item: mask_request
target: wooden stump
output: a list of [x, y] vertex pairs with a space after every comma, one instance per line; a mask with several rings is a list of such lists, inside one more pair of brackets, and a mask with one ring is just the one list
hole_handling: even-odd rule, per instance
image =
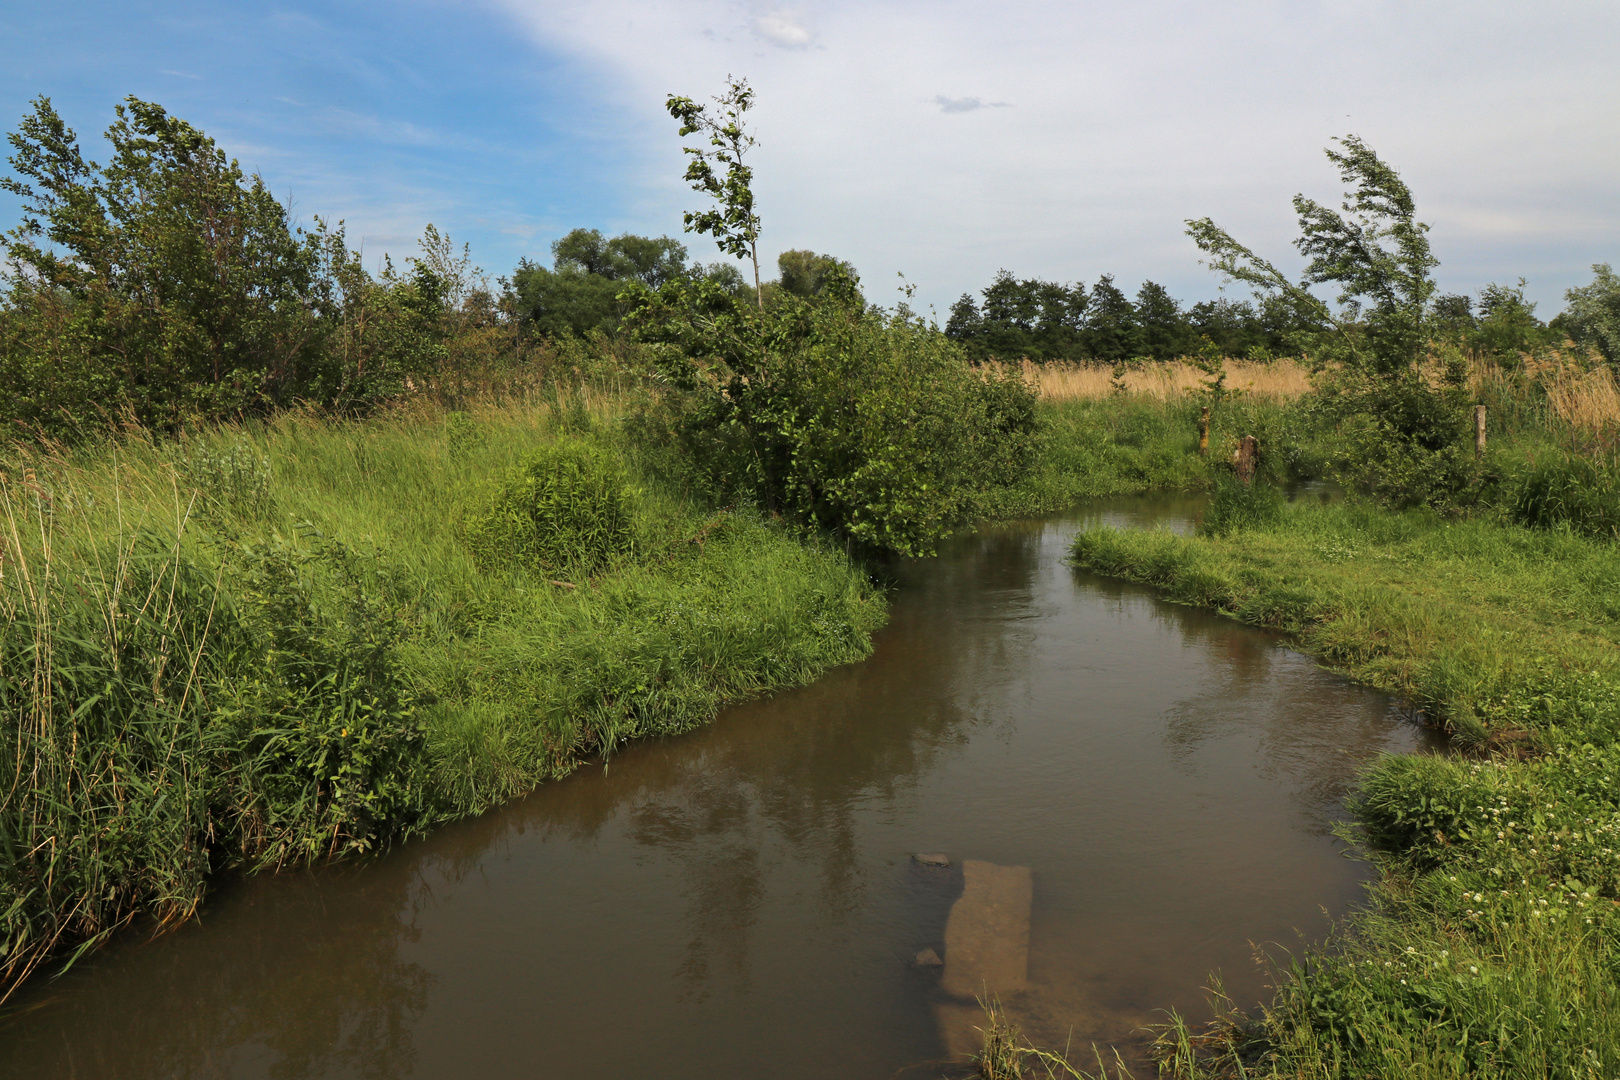
[[1210, 406], [1204, 406], [1201, 411], [1198, 426], [1199, 439], [1198, 448], [1199, 455], [1207, 457], [1209, 444], [1210, 414]]
[[1253, 436], [1245, 436], [1241, 441], [1234, 455], [1233, 461], [1238, 478], [1246, 485], [1252, 484], [1258, 459], [1258, 440]]
[[1486, 408], [1483, 404], [1475, 407], [1475, 441], [1476, 459], [1481, 458], [1486, 450]]

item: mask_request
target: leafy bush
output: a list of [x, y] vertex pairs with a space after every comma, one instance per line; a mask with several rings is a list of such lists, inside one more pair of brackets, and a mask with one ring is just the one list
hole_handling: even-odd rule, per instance
[[814, 301], [786, 294], [764, 312], [737, 303], [717, 289], [680, 283], [643, 295], [635, 320], [643, 337], [665, 344], [663, 375], [678, 391], [664, 431], [679, 448], [700, 486], [719, 501], [751, 500], [788, 516], [803, 527], [841, 534], [870, 548], [910, 555], [929, 554], [948, 531], [974, 516], [986, 491], [1018, 482], [1030, 466], [1035, 448], [1035, 394], [1017, 374], [972, 369], [956, 343], [903, 308], [891, 315], [865, 307], [851, 279], [835, 266]]
[[634, 497], [623, 463], [613, 451], [581, 440], [566, 440], [540, 449], [503, 484], [486, 510], [467, 527], [467, 540], [476, 562], [484, 570], [521, 567], [545, 573], [567, 571], [596, 572], [632, 550], [634, 543]]
[[1588, 456], [1560, 452], [1532, 463], [1511, 480], [1509, 511], [1514, 520], [1533, 527], [1550, 528], [1566, 525], [1574, 531], [1590, 536], [1613, 539], [1620, 538], [1620, 482], [1612, 468]]
[[0, 276], [0, 419], [60, 434], [74, 434], [131, 416], [144, 427], [171, 431], [198, 419], [218, 419], [310, 401], [351, 412], [404, 393], [458, 365], [473, 366], [503, 343], [496, 303], [465, 250], [458, 257], [448, 239], [429, 224], [416, 257], [399, 273], [388, 263], [379, 278], [366, 273], [340, 225], [297, 229], [260, 177], [247, 175], [206, 134], [154, 104], [131, 97], [117, 108], [117, 120], [105, 133], [113, 155], [104, 167], [84, 158], [75, 134], [43, 97], [9, 138], [13, 176], [0, 178], [0, 187], [21, 201], [22, 221], [3, 241], [7, 272]]
[[1330, 468], [1342, 484], [1394, 509], [1426, 505], [1442, 510], [1456, 510], [1477, 502], [1486, 477], [1469, 438], [1472, 421], [1467, 395], [1459, 386], [1432, 387], [1415, 372], [1368, 376], [1349, 371], [1328, 382], [1315, 407], [1321, 420], [1338, 425]]

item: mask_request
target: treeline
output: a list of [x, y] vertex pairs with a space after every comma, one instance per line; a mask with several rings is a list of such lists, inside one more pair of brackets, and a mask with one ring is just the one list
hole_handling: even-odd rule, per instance
[[[1115, 364], [1134, 361], [1166, 361], [1197, 354], [1265, 361], [1281, 355], [1298, 355], [1314, 325], [1281, 295], [1264, 295], [1256, 302], [1221, 299], [1184, 305], [1159, 284], [1146, 280], [1132, 300], [1105, 274], [1092, 286], [1018, 278], [1003, 268], [977, 298], [964, 293], [952, 307], [945, 331], [976, 360], [1020, 360]], [[1514, 286], [1490, 284], [1475, 297], [1450, 293], [1433, 298], [1427, 331], [1432, 342], [1457, 348], [1474, 359], [1511, 360], [1522, 354], [1563, 345], [1567, 341], [1596, 350], [1612, 363], [1620, 350], [1620, 284], [1608, 265], [1595, 265], [1593, 284], [1567, 291], [1568, 309], [1546, 323], [1535, 316], [1535, 303], [1525, 299], [1523, 278]]]
[[[317, 217], [309, 228], [298, 228], [258, 176], [249, 176], [204, 133], [156, 105], [130, 97], [106, 133], [112, 156], [104, 166], [90, 160], [48, 99], [40, 98], [10, 138], [12, 174], [0, 184], [23, 201], [23, 221], [5, 237], [5, 279], [0, 284], [0, 420], [15, 431], [62, 436], [130, 420], [147, 429], [172, 430], [189, 422], [267, 413], [296, 403], [310, 403], [345, 413], [359, 412], [450, 377], [475, 383], [497, 369], [543, 363], [556, 339], [617, 331], [632, 302], [625, 290], [702, 281], [736, 298], [755, 299], [734, 264], [689, 264], [681, 241], [576, 229], [552, 245], [551, 269], [524, 259], [510, 276], [493, 282], [431, 224], [416, 257], [369, 272], [341, 226]], [[794, 250], [779, 259], [782, 277], [765, 288], [767, 303], [784, 294], [813, 297], [838, 259]]]

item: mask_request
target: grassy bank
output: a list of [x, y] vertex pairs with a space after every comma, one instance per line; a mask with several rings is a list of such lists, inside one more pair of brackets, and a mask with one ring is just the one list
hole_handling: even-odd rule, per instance
[[984, 517], [1002, 518], [1052, 512], [1088, 498], [1162, 491], [1207, 491], [1242, 435], [1255, 434], [1280, 451], [1267, 462], [1268, 471], [1285, 481], [1315, 480], [1326, 473], [1326, 451], [1298, 394], [1306, 384], [1301, 369], [1284, 360], [1266, 383], [1264, 370], [1242, 371], [1242, 383], [1256, 385], [1256, 391], [1227, 398], [1211, 408], [1208, 456], [1198, 454], [1200, 412], [1210, 399], [1188, 388], [1198, 386], [1188, 365], [1161, 365], [1127, 374], [1127, 391], [1115, 392], [1107, 368], [1033, 370], [1029, 376], [1040, 392], [1041, 452], [1030, 474], [1016, 487], [995, 492], [986, 498]]
[[[13, 764], [0, 801], [0, 946], [6, 987], [67, 946], [87, 947], [135, 917], [174, 921], [194, 910], [211, 876], [377, 847], [518, 794], [630, 739], [673, 733], [707, 721], [723, 702], [806, 680], [866, 654], [884, 604], [845, 557], [747, 512], [707, 509], [646, 468], [619, 435], [611, 402], [576, 396], [571, 402], [487, 406], [449, 415], [430, 405], [359, 423], [295, 414], [159, 445], [138, 437], [80, 452], [20, 452], [4, 472], [0, 722]], [[496, 558], [476, 543], [525, 462], [563, 446], [606, 469], [616, 537], [592, 559]]]
[[1620, 663], [1620, 549], [1569, 530], [1534, 530], [1494, 519], [1447, 520], [1425, 510], [1394, 513], [1363, 505], [1303, 501], [1219, 537], [1091, 530], [1076, 539], [1073, 559], [1085, 569], [1156, 586], [1174, 600], [1218, 609], [1240, 620], [1288, 632], [1300, 646], [1350, 675], [1404, 696], [1454, 735], [1459, 754], [1386, 758], [1363, 776], [1355, 808], [1359, 839], [1382, 871], [1370, 902], [1327, 948], [1283, 969], [1278, 998], [1260, 1021], [1182, 1042], [1177, 1075], [1382, 1076], [1608, 1076], [1620, 1071], [1620, 947], [1620, 786]]

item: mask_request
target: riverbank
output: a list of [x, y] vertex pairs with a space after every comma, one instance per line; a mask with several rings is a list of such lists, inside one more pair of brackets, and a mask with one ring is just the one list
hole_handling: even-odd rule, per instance
[[[616, 401], [582, 393], [569, 400], [479, 407], [453, 414], [427, 404], [373, 420], [336, 422], [300, 413], [159, 445], [137, 435], [85, 452], [19, 452], [4, 485], [2, 703], [17, 761], [0, 808], [8, 852], [0, 892], [0, 976], [8, 988], [69, 947], [88, 948], [137, 917], [167, 923], [189, 916], [216, 875], [371, 850], [510, 798], [630, 739], [675, 733], [707, 721], [724, 702], [813, 680], [827, 668], [866, 656], [885, 602], [846, 556], [744, 511], [710, 509], [644, 467], [615, 424]], [[524, 461], [562, 445], [594, 448], [587, 459], [605, 461], [620, 537], [592, 564], [478, 557], [470, 537]]]
[[1091, 529], [1074, 541], [1074, 563], [1093, 572], [1154, 585], [1171, 598], [1289, 633], [1297, 645], [1349, 675], [1403, 695], [1454, 736], [1456, 755], [1387, 757], [1364, 773], [1355, 803], [1356, 839], [1381, 871], [1367, 904], [1321, 951], [1280, 961], [1278, 997], [1263, 1017], [1195, 1038], [1183, 1027], [1176, 1076], [1604, 1076], [1620, 1072], [1620, 946], [1620, 785], [1620, 668], [1615, 647], [1620, 635], [1620, 553], [1611, 543], [1489, 519], [1448, 520], [1427, 511], [1392, 512], [1357, 503], [1324, 505], [1306, 499], [1284, 506], [1275, 519], [1215, 537]]

